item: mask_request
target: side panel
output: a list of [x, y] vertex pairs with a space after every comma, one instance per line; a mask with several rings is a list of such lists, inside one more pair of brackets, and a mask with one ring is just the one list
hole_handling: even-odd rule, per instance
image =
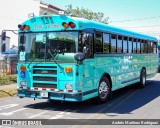
[[147, 78], [151, 77], [155, 75], [157, 71], [157, 66], [158, 62], [157, 55], [155, 54], [148, 54], [127, 55], [123, 55], [125, 54], [119, 55], [109, 54], [107, 55], [96, 55], [95, 58], [95, 77], [99, 79], [101, 78], [101, 77], [104, 73], [108, 73], [111, 77], [112, 83], [112, 90], [116, 90], [123, 87], [140, 81], [140, 72], [143, 67], [147, 68], [146, 69], [147, 74]]

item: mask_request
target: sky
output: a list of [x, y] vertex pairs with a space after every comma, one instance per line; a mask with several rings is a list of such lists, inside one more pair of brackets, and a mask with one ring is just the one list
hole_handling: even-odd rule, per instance
[[[104, 13], [105, 17], [109, 17], [109, 25], [115, 26], [143, 33], [152, 35], [158, 37], [159, 37], [160, 31], [160, 15], [159, 10], [160, 4], [160, 0], [41, 0], [44, 2], [49, 3], [62, 9], [66, 9], [66, 6], [70, 4], [72, 4], [74, 9], [75, 8], [77, 7], [82, 8], [80, 7], [86, 8], [95, 12], [100, 12]], [[134, 19], [138, 19], [139, 20], [134, 20]], [[128, 21], [128, 20], [132, 20], [133, 21]]]
[[[20, 24], [26, 20], [28, 20], [28, 15], [30, 12], [31, 14], [33, 10], [36, 11], [38, 11], [35, 8], [38, 3], [37, 4], [36, 0], [0, 0], [0, 33], [1, 35], [1, 31], [5, 29], [6, 30], [17, 30], [18, 28], [18, 24]], [[18, 36], [14, 34], [11, 32], [6, 32], [6, 36], [11, 37], [10, 40], [10, 48], [13, 45], [17, 46], [18, 44]]]
[[[67, 5], [72, 4], [74, 9], [75, 8], [77, 7], [81, 8], [82, 7], [93, 11], [94, 12], [103, 12], [105, 17], [109, 17], [109, 25], [120, 27], [126, 29], [151, 35], [160, 38], [160, 13], [159, 9], [160, 5], [160, 0], [40, 0], [46, 3], [48, 3], [65, 10]], [[35, 2], [39, 0], [1, 0], [0, 5], [0, 31], [4, 29], [17, 29], [18, 24], [22, 23], [23, 21], [28, 19], [28, 14], [34, 12], [31, 10], [34, 10], [36, 6], [35, 7]], [[7, 36], [13, 37], [11, 39], [11, 45], [13, 44], [17, 45], [18, 40], [17, 36], [8, 31]]]

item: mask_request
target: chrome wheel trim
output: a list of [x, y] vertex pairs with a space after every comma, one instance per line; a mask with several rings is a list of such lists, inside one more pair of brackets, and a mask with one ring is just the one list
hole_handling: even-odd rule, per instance
[[109, 92], [109, 88], [106, 82], [104, 82], [104, 81], [100, 83], [99, 90], [99, 94], [100, 98], [105, 99], [107, 96]]
[[146, 76], [145, 71], [144, 72], [143, 70], [142, 81], [143, 86], [146, 82]]
[[142, 81], [143, 85], [144, 85], [146, 80], [145, 76], [143, 76]]

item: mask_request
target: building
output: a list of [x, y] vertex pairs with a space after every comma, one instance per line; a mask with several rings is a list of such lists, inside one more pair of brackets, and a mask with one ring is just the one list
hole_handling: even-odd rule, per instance
[[64, 10], [52, 5], [46, 3], [40, 2], [39, 11], [39, 15], [43, 15], [52, 14], [59, 14], [60, 10], [62, 12], [64, 12]]
[[[41, 2], [38, 0], [13, 0], [15, 1], [8, 0], [4, 0], [0, 5], [0, 32], [3, 30], [17, 30], [18, 28], [18, 24], [20, 24], [26, 20], [28, 20], [28, 14], [34, 13], [35, 16], [43, 15], [48, 14], [58, 14], [60, 10], [61, 11], [65, 11], [64, 10], [49, 4]], [[6, 32], [6, 34], [9, 38], [10, 36], [10, 44], [7, 40], [6, 43], [7, 49], [9, 44], [10, 48], [13, 45], [18, 46], [18, 36], [15, 34], [11, 32]], [[11, 9], [11, 11], [6, 11], [9, 9]]]
[[[6, 36], [5, 45], [6, 43], [6, 49], [9, 49], [10, 47], [10, 37]], [[0, 36], [0, 54], [1, 52], [1, 47], [2, 43], [3, 43], [1, 39], [1, 34]]]

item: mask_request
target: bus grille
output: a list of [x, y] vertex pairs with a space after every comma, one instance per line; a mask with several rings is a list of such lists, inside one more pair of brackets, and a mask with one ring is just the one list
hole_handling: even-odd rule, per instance
[[57, 88], [57, 66], [33, 66], [33, 87], [46, 88]]

